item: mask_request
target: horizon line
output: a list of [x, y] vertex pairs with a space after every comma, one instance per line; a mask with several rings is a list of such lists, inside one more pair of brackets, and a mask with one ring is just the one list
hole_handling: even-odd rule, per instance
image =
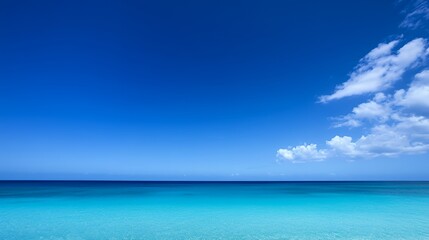
[[137, 183], [140, 182], [145, 183], [143, 182], [152, 183], [298, 183], [303, 182], [301, 183], [310, 182], [429, 182], [429, 180], [102, 180], [104, 179], [98, 180], [39, 180], [32, 180], [20, 179], [8, 180], [4, 179], [0, 181], [1, 182], [133, 182]]

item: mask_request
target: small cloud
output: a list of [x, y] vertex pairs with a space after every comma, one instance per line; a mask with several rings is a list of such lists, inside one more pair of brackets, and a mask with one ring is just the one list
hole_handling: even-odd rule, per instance
[[360, 127], [362, 124], [363, 123], [359, 120], [354, 118], [350, 115], [345, 115], [347, 116], [338, 117], [333, 119], [337, 122], [334, 125], [335, 128], [346, 127], [353, 128]]
[[285, 149], [279, 149], [277, 152], [277, 156], [290, 161], [294, 163], [304, 162], [313, 160], [314, 161], [320, 161], [326, 159], [328, 153], [324, 150], [318, 150], [317, 145], [315, 144], [304, 144], [298, 146], [292, 147]]

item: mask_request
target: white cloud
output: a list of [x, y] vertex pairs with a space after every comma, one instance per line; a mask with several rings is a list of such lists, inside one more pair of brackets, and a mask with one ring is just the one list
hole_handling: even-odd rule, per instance
[[388, 43], [379, 44], [376, 48], [370, 51], [365, 57], [361, 59], [359, 63], [351, 74], [349, 79], [342, 84], [336, 87], [336, 91], [330, 95], [325, 95], [320, 97], [320, 102], [327, 102], [350, 96], [379, 92], [389, 87], [401, 78], [405, 71], [415, 66], [417, 62], [426, 56], [426, 39], [418, 38], [407, 43], [394, 53], [393, 49], [398, 45], [399, 40], [395, 40]]
[[411, 136], [414, 139], [425, 142], [429, 140], [429, 120], [427, 117], [421, 116], [417, 116], [413, 115], [409, 116], [404, 116], [396, 115], [392, 117], [399, 123], [395, 126], [398, 131], [404, 132]]
[[382, 93], [377, 93], [373, 99], [367, 102], [359, 104], [359, 105], [353, 108], [352, 113], [342, 117], [336, 118], [337, 122], [333, 127], [358, 127], [362, 125], [362, 121], [366, 120], [384, 122], [388, 120], [391, 113], [391, 104], [388, 102], [386, 102], [387, 96]]
[[289, 160], [293, 160], [294, 159], [294, 155], [292, 151], [293, 150], [285, 149], [280, 149], [277, 151], [277, 155], [284, 158], [285, 159]]
[[359, 120], [355, 118], [354, 119], [352, 114], [351, 116], [350, 114], [342, 117], [335, 118], [333, 119], [337, 121], [337, 123], [333, 125], [337, 128], [342, 127], [348, 127], [352, 128], [359, 127], [362, 125], [362, 122]]
[[318, 150], [317, 145], [315, 144], [305, 144], [294, 147], [291, 147], [287, 149], [279, 149], [277, 152], [277, 156], [278, 156], [284, 159], [294, 162], [299, 162], [311, 160], [315, 160], [317, 161], [324, 160], [327, 156], [327, 152], [324, 150]]
[[317, 149], [317, 144], [303, 145], [286, 149], [278, 149], [278, 156], [293, 162], [304, 162], [310, 160], [325, 160], [328, 156], [335, 157], [347, 157], [352, 158], [361, 157], [370, 158], [384, 156], [394, 156], [402, 154], [413, 154], [424, 153], [429, 150], [429, 118], [411, 116], [405, 119], [401, 123], [393, 125], [378, 125], [372, 128], [369, 134], [362, 136], [354, 142], [351, 136], [336, 136], [326, 142], [327, 148], [321, 149]]
[[355, 156], [359, 155], [359, 154], [356, 149], [356, 143], [353, 142], [351, 137], [347, 136], [339, 137], [341, 136], [335, 136], [330, 140], [325, 143], [335, 151], [345, 155], [354, 157]]
[[378, 102], [382, 102], [382, 101], [386, 100], [387, 96], [383, 93], [377, 93], [374, 97], [374, 101]]
[[366, 56], [366, 60], [374, 60], [391, 54], [392, 50], [399, 42], [399, 40], [395, 40], [388, 43], [381, 43], [375, 48], [370, 51]]
[[[414, 154], [425, 153], [429, 151], [429, 70], [425, 70], [418, 73], [410, 84], [408, 88], [396, 90], [391, 94], [384, 92], [395, 83], [403, 78], [404, 74], [411, 69], [421, 67], [429, 54], [429, 48], [426, 39], [417, 38], [400, 46], [400, 39], [380, 44], [360, 60], [358, 64], [350, 74], [348, 80], [337, 86], [333, 94], [321, 96], [319, 100], [324, 103], [352, 96], [371, 94], [369, 99], [353, 108], [349, 114], [334, 118], [337, 122], [334, 127], [359, 127], [366, 132], [355, 140], [350, 136], [335, 136], [325, 142], [326, 147], [319, 149], [316, 144], [306, 144], [277, 150], [277, 156], [293, 162], [304, 162], [310, 160], [323, 160], [329, 157], [342, 157], [353, 158], [364, 157], [368, 158], [384, 156], [395, 156], [403, 154]], [[426, 25], [429, 19], [429, 0], [414, 0], [411, 8], [407, 9], [405, 18], [399, 27], [414, 29]]]
[[[325, 148], [320, 149], [314, 144], [297, 146], [279, 150], [277, 155], [293, 162], [318, 159], [322, 160], [328, 157], [341, 157], [354, 158], [363, 157], [368, 158], [384, 156], [395, 156], [403, 154], [419, 154], [429, 151], [429, 70], [423, 70], [415, 76], [408, 89], [402, 89], [398, 90], [392, 95], [387, 95], [383, 93], [378, 93], [371, 99], [354, 107], [351, 113], [336, 119], [340, 122], [335, 125], [337, 127], [358, 127], [363, 125], [367, 126], [368, 131], [355, 141], [349, 136], [336, 136], [327, 141]], [[416, 106], [420, 111], [415, 112]]]
[[389, 108], [386, 106], [382, 104], [378, 103], [374, 101], [368, 101], [370, 102], [363, 103], [354, 108], [353, 109], [352, 111], [356, 118], [367, 119], [375, 119], [377, 118], [381, 120], [386, 120], [388, 117], [389, 112]]
[[412, 154], [421, 153], [429, 150], [429, 145], [420, 142], [415, 140], [412, 132], [405, 131], [401, 131], [396, 125], [391, 126], [387, 125], [378, 125], [372, 129], [370, 134], [361, 137], [356, 143], [358, 150], [360, 154], [372, 157], [385, 156], [392, 156], [402, 154]]
[[429, 109], [429, 70], [426, 70], [416, 75], [415, 80], [411, 84], [408, 90], [402, 90], [404, 89], [398, 90], [395, 94], [395, 98], [398, 104], [406, 107], [415, 108], [424, 108]]
[[354, 108], [351, 113], [344, 117], [345, 121], [344, 126], [348, 122], [355, 120], [359, 121], [363, 119], [368, 119], [373, 120], [369, 134], [363, 136], [355, 142], [348, 136], [341, 138], [337, 136], [327, 142], [328, 146], [344, 155], [355, 157], [356, 156], [366, 156], [370, 157], [398, 155], [404, 153], [421, 153], [429, 150], [429, 120], [426, 116], [418, 115], [410, 107], [420, 107], [429, 110], [429, 70], [424, 70], [417, 74], [408, 89], [401, 89], [395, 92], [394, 96], [386, 95], [381, 93], [377, 94], [373, 99]]

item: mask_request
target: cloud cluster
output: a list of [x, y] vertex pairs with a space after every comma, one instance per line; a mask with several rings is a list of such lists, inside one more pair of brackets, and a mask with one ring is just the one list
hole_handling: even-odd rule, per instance
[[[424, 134], [429, 137], [429, 122], [427, 118], [411, 116], [405, 119], [405, 121], [394, 125], [377, 125], [372, 128], [369, 134], [362, 136], [357, 140], [355, 142], [350, 136], [337, 136], [326, 142], [335, 156], [345, 156], [353, 158], [358, 157], [368, 157], [391, 156], [402, 154], [410, 154], [423, 153], [429, 150], [429, 138], [423, 139], [419, 132], [415, 131], [419, 125], [428, 128]], [[402, 125], [412, 123], [407, 129], [401, 129]]]
[[[394, 156], [402, 154], [415, 154], [429, 151], [429, 70], [425, 70], [422, 64], [428, 56], [429, 49], [426, 39], [418, 38], [405, 44], [395, 52], [393, 49], [400, 44], [399, 40], [383, 43], [371, 51], [361, 60], [348, 80], [339, 86], [333, 94], [320, 97], [321, 102], [327, 102], [349, 96], [365, 94], [371, 96], [368, 100], [355, 106], [349, 114], [335, 118], [334, 127], [343, 127], [354, 128], [363, 127], [367, 132], [355, 140], [350, 136], [335, 136], [325, 142], [326, 147], [319, 149], [316, 144], [307, 144], [278, 150], [277, 155], [282, 159], [294, 162], [301, 162], [315, 160], [323, 160], [330, 157], [342, 157], [353, 158], [362, 157], [369, 158], [383, 156]], [[407, 88], [390, 91], [389, 88], [397, 81], [402, 79], [404, 74], [414, 68], [423, 68], [412, 79]]]

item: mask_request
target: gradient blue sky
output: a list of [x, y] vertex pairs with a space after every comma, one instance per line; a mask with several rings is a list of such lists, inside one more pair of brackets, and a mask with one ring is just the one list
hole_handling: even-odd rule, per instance
[[[361, 59], [380, 44], [398, 41], [395, 51], [415, 39], [420, 39], [426, 48], [428, 10], [426, 1], [160, 1], [0, 1], [0, 179], [105, 179], [162, 180], [429, 180], [429, 161], [426, 147], [427, 139], [419, 140], [423, 150], [416, 152], [379, 153], [367, 152], [362, 153], [338, 152], [326, 147], [326, 142], [335, 136], [352, 136], [354, 141], [380, 124], [396, 125], [392, 123], [369, 121], [367, 126], [334, 127], [357, 106], [368, 101], [381, 90], [388, 96], [401, 88], [407, 90], [417, 73], [424, 71], [427, 64], [424, 59], [408, 68], [400, 77], [381, 89], [321, 103], [321, 97], [334, 93], [336, 87], [349, 80], [351, 75], [363, 63]], [[292, 146], [314, 144], [323, 149], [299, 159], [299, 153], [288, 159], [277, 153], [279, 149], [294, 151]], [[411, 116], [427, 117], [427, 108], [405, 113]]]

